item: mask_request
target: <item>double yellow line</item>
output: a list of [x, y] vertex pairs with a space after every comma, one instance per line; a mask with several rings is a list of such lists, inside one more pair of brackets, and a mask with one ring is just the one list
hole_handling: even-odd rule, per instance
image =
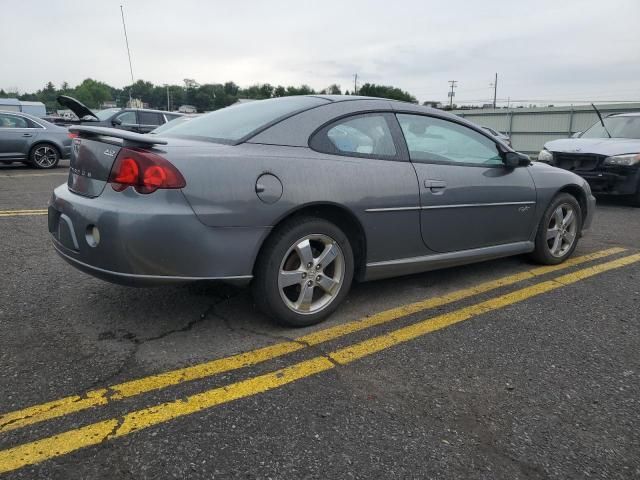
[[[268, 391], [307, 377], [347, 364], [361, 358], [485, 313], [493, 311], [596, 275], [640, 261], [640, 254], [633, 254], [544, 281], [476, 304], [422, 320], [409, 325], [289, 366], [272, 372], [192, 395], [186, 398], [131, 412], [120, 418], [112, 418], [45, 438], [0, 451], [0, 473], [13, 470], [65, 454], [174, 419], [241, 398]], [[67, 397], [0, 416], [0, 433], [134, 396], [186, 382], [253, 365], [422, 311], [447, 304], [563, 269], [623, 252], [622, 248], [613, 248], [569, 260], [561, 265], [542, 267], [483, 283], [473, 287], [381, 312], [365, 319], [328, 328], [285, 342], [244, 353], [87, 392], [83, 395]]]
[[31, 216], [46, 215], [48, 211], [47, 209], [27, 209], [25, 210], [0, 210], [0, 217], [6, 217], [27, 216]]

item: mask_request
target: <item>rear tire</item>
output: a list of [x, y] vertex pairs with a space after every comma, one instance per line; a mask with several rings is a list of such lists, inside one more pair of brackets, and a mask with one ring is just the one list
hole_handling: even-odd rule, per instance
[[582, 227], [582, 213], [579, 203], [574, 196], [567, 193], [560, 193], [554, 197], [545, 212], [539, 225], [535, 240], [535, 249], [531, 256], [536, 262], [547, 265], [552, 265], [562, 263], [572, 255], [578, 243]]
[[30, 164], [36, 168], [41, 169], [50, 169], [54, 168], [58, 165], [60, 158], [60, 154], [58, 150], [54, 145], [47, 143], [42, 143], [34, 145], [29, 155]]
[[313, 325], [323, 320], [336, 309], [348, 293], [352, 282], [354, 269], [354, 257], [350, 243], [346, 235], [335, 225], [321, 218], [305, 216], [292, 219], [277, 229], [267, 240], [256, 263], [252, 287], [254, 299], [259, 308], [279, 324], [291, 327], [303, 327]]

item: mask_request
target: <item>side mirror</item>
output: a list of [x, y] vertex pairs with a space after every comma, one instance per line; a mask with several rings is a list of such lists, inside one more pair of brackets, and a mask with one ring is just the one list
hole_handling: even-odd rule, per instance
[[579, 131], [572, 134], [570, 138], [580, 138], [583, 132], [581, 131]]
[[122, 124], [122, 120], [118, 118], [115, 119], [111, 121], [112, 125], [117, 126], [121, 126]]
[[531, 161], [528, 155], [523, 154], [516, 152], [507, 152], [504, 154], [503, 161], [507, 168], [515, 168], [530, 165]]

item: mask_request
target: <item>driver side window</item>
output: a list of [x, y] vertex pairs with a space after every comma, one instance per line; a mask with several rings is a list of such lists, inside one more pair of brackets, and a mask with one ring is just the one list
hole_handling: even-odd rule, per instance
[[396, 114], [408, 147], [410, 158], [413, 161], [478, 165], [503, 165], [502, 159], [495, 142], [479, 133], [465, 126], [452, 122], [432, 117], [407, 114]]

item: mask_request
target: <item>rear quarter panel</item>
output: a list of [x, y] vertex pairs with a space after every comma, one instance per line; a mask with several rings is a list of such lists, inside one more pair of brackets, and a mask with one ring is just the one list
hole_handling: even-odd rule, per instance
[[[366, 236], [368, 261], [385, 260], [425, 254], [425, 248], [420, 236], [418, 209], [392, 212], [367, 212], [366, 209], [419, 206], [418, 184], [414, 169], [409, 162], [345, 157], [318, 153], [306, 147], [243, 144], [214, 149], [169, 149], [166, 157], [177, 166], [185, 177], [187, 184], [183, 191], [195, 212], [204, 224], [214, 227], [273, 227], [284, 218], [303, 207], [318, 204], [334, 204], [349, 210], [361, 224]], [[260, 200], [256, 192], [256, 180], [264, 173], [270, 173], [279, 179], [283, 187], [282, 197], [276, 203], [268, 204]]]

